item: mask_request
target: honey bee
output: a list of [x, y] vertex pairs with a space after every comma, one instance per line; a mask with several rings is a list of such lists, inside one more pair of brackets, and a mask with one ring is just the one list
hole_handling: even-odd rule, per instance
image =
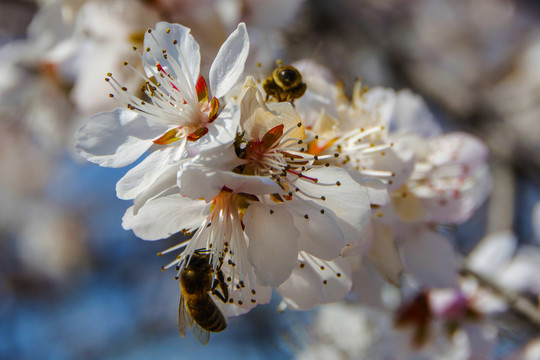
[[278, 102], [282, 102], [289, 101], [293, 102], [294, 100], [303, 96], [307, 88], [306, 84], [302, 82], [302, 75], [297, 69], [289, 65], [284, 65], [276, 68], [272, 73], [272, 75], [263, 82], [263, 88], [267, 95], [266, 100], [267, 102], [272, 95]]
[[[218, 332], [223, 331], [226, 327], [226, 322], [225, 318], [214, 302], [209, 293], [210, 292], [215, 295], [222, 301], [226, 303], [228, 299], [228, 291], [221, 268], [222, 260], [220, 258], [220, 264], [215, 274], [209, 259], [209, 250], [205, 249], [199, 249], [194, 251], [189, 263], [182, 271], [180, 277], [180, 285], [181, 293], [179, 305], [179, 321], [178, 326], [181, 337], [185, 337], [187, 325], [201, 344], [206, 345], [209, 340], [210, 332]], [[218, 284], [222, 293], [217, 290]]]

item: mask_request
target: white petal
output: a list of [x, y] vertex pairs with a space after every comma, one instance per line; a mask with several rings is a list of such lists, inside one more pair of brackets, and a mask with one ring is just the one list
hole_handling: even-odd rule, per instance
[[229, 285], [229, 298], [234, 302], [225, 304], [220, 301], [216, 301], [216, 303], [226, 317], [237, 316], [246, 313], [258, 305], [266, 304], [271, 301], [272, 288], [270, 287], [260, 285], [257, 281], [257, 278], [254, 274], [252, 278], [253, 281], [249, 281], [250, 277], [248, 276], [245, 277], [246, 281], [243, 282], [244, 287], [240, 286], [238, 279], [239, 266], [231, 267], [227, 262], [227, 257], [226, 257], [222, 267], [224, 278], [232, 277], [233, 273], [237, 276], [235, 281], [226, 283]]
[[76, 143], [75, 148], [80, 155], [90, 161], [106, 167], [122, 167], [128, 165], [138, 159], [152, 144], [152, 139], [165, 132], [167, 128], [162, 126], [150, 125], [146, 118], [126, 109], [115, 109], [114, 111], [101, 113], [91, 118], [88, 123], [81, 127], [75, 135]]
[[373, 226], [371, 227], [373, 239], [371, 248], [368, 254], [370, 260], [375, 269], [389, 281], [395, 285], [399, 285], [399, 278], [403, 271], [403, 265], [400, 257], [394, 244], [393, 233], [392, 229], [382, 224], [373, 223]]
[[374, 307], [383, 308], [383, 301], [382, 294], [383, 288], [386, 283], [382, 276], [371, 265], [368, 260], [364, 259], [363, 260], [361, 267], [352, 273], [352, 279], [353, 283], [352, 292], [355, 294], [358, 301], [363, 304]]
[[436, 136], [442, 133], [441, 127], [435, 120], [429, 109], [423, 99], [419, 96], [406, 89], [397, 92], [396, 103], [394, 113], [390, 121], [390, 132], [413, 132], [425, 138]]
[[391, 178], [391, 182], [388, 186], [389, 192], [397, 189], [407, 181], [411, 175], [414, 169], [415, 161], [414, 151], [398, 141], [393, 145], [394, 146], [386, 150], [384, 156], [379, 156], [374, 159], [373, 169], [383, 171], [388, 171], [394, 174]]
[[134, 199], [138, 195], [146, 189], [171, 166], [173, 156], [176, 152], [176, 148], [171, 146], [162, 146], [150, 154], [141, 162], [127, 172], [125, 176], [120, 179], [116, 185], [116, 191], [118, 198], [126, 200]]
[[321, 207], [311, 200], [299, 200], [285, 203], [291, 210], [296, 228], [300, 231], [299, 245], [299, 249], [324, 260], [331, 260], [337, 258], [340, 254], [342, 249], [345, 245], [345, 239], [335, 215], [330, 209], [323, 210], [325, 214], [321, 214]]
[[419, 198], [423, 207], [425, 216], [424, 221], [428, 222], [451, 223], [461, 223], [468, 220], [486, 199], [490, 192], [491, 188], [491, 178], [488, 165], [484, 164], [474, 175], [466, 179], [462, 184], [446, 190], [441, 193], [433, 193], [425, 195], [424, 194], [418, 195], [421, 187], [414, 189], [415, 193]]
[[122, 225], [124, 229], [134, 231], [135, 235], [145, 240], [154, 240], [166, 238], [173, 234], [185, 229], [190, 232], [200, 226], [205, 217], [202, 212], [209, 206], [204, 201], [188, 199], [178, 194], [174, 194], [154, 199], [146, 203], [139, 211], [137, 215], [134, 216], [133, 207], [129, 208], [124, 215]]
[[194, 143], [198, 148], [200, 152], [208, 150], [219, 145], [228, 144], [232, 144], [236, 137], [240, 114], [240, 109], [238, 105], [233, 103], [229, 103], [225, 107], [208, 128], [208, 133], [200, 139]]
[[177, 189], [176, 185], [177, 175], [177, 165], [173, 165], [168, 168], [152, 183], [142, 192], [135, 198], [133, 210], [136, 215], [140, 208], [150, 199], [155, 197], [169, 189]]
[[221, 47], [211, 67], [209, 75], [210, 87], [213, 96], [220, 98], [227, 94], [232, 87], [237, 83], [244, 70], [245, 63], [249, 52], [249, 40], [246, 27], [244, 23], [240, 23], [237, 28], [228, 38]]
[[[322, 208], [327, 208], [332, 210], [336, 216], [343, 232], [347, 243], [351, 243], [359, 240], [363, 231], [370, 220], [371, 211], [368, 194], [364, 187], [356, 182], [352, 178], [346, 170], [334, 167], [320, 167], [311, 169], [303, 174], [318, 179], [318, 184], [307, 181], [300, 180], [296, 182], [297, 186], [314, 198], [312, 200]], [[301, 193], [296, 193], [296, 196], [302, 197]], [[321, 185], [323, 184], [333, 184], [331, 185]], [[326, 200], [321, 200], [322, 196]]]
[[437, 233], [427, 230], [422, 230], [417, 235], [411, 237], [401, 245], [405, 270], [411, 273], [423, 286], [434, 287], [452, 287], [457, 285], [457, 266], [455, 260], [455, 253], [448, 239]]
[[[181, 25], [164, 22], [159, 22], [151, 33], [145, 32], [143, 58], [150, 66], [155, 66], [158, 61], [167, 73], [174, 76], [178, 79], [180, 75], [174, 69], [170, 64], [169, 59], [174, 59], [179, 63], [185, 76], [190, 76], [193, 83], [193, 91], [199, 76], [200, 70], [200, 60], [201, 58], [198, 44], [190, 33], [190, 29]], [[163, 56], [163, 50], [166, 50], [167, 56], [167, 60]], [[149, 77], [154, 74], [147, 72]], [[178, 41], [175, 46], [174, 40]], [[167, 29], [171, 30], [167, 34]], [[150, 51], [145, 50], [150, 47]]]
[[[432, 150], [430, 157], [430, 161], [433, 165], [438, 166], [450, 164], [461, 164], [466, 165], [468, 172], [474, 172], [480, 166], [486, 162], [488, 155], [488, 148], [481, 140], [467, 133], [455, 132], [440, 136], [431, 140], [429, 145]], [[461, 172], [463, 168], [456, 168], [456, 170]]]
[[213, 171], [209, 169], [194, 166], [183, 169], [179, 175], [179, 184], [181, 193], [185, 196], [195, 199], [204, 199], [208, 201], [212, 200], [221, 191], [224, 186], [236, 193], [245, 193], [255, 195], [270, 194], [279, 192], [280, 190], [276, 183], [267, 177], [255, 176], [249, 176], [233, 173], [229, 171]]
[[[343, 258], [337, 258], [332, 261], [324, 261], [308, 255], [302, 252], [299, 258], [299, 263], [293, 271], [289, 279], [279, 286], [276, 290], [282, 297], [288, 307], [294, 310], [309, 310], [320, 304], [324, 304], [334, 302], [339, 300], [349, 293], [352, 285], [351, 274], [351, 267], [348, 261]], [[299, 266], [303, 263], [303, 267]]]
[[245, 212], [243, 219], [245, 226], [245, 232], [249, 239], [248, 258], [253, 267], [261, 285], [276, 286], [284, 282], [290, 275], [295, 265], [298, 252], [298, 239], [300, 235], [294, 224], [291, 215], [284, 206], [269, 206], [258, 203], [252, 203]]
[[388, 204], [390, 200], [390, 197], [387, 189], [387, 185], [378, 179], [373, 179], [363, 178], [362, 180], [355, 178], [362, 186], [367, 190], [370, 204], [375, 205], [383, 206]]
[[540, 278], [538, 275], [540, 271], [540, 251], [536, 246], [524, 245], [517, 251], [516, 255], [508, 265], [497, 274], [496, 280], [505, 288], [523, 292], [525, 291], [534, 294], [540, 294]]
[[470, 269], [484, 276], [493, 276], [502, 266], [502, 265], [509, 261], [516, 250], [517, 246], [517, 238], [510, 232], [498, 232], [489, 235], [483, 239], [480, 242], [467, 257], [467, 264]]

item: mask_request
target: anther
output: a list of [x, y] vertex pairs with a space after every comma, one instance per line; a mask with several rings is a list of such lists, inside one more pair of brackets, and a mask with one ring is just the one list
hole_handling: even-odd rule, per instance
[[274, 210], [270, 209], [269, 213], [270, 211], [270, 214], [272, 214], [274, 213]]
[[170, 33], [170, 28], [167, 28], [166, 31], [167, 34]]
[[323, 210], [322, 208], [320, 211], [321, 214], [324, 214], [325, 212], [324, 208]]
[[324, 280], [323, 283], [325, 286], [327, 284], [327, 280]]
[[305, 219], [309, 219], [309, 218], [308, 214], [305, 214], [304, 217]]
[[326, 197], [325, 196], [321, 196], [321, 198], [320, 199], [324, 201], [326, 200]]
[[176, 39], [174, 41], [173, 39], [173, 44], [176, 45], [178, 43]]
[[336, 184], [336, 186], [341, 186], [341, 185], [340, 181], [337, 181]]

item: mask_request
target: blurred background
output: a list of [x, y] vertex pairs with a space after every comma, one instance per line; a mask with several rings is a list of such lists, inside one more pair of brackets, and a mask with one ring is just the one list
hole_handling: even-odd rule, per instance
[[[73, 149], [73, 133], [90, 115], [117, 107], [103, 78], [110, 70], [126, 85], [137, 79], [120, 64], [137, 58], [130, 47], [141, 45], [144, 31], [159, 21], [179, 22], [191, 28], [203, 56], [202, 73], [207, 71], [219, 47], [240, 20], [247, 22], [252, 48], [247, 70], [260, 73], [255, 64], [261, 61], [263, 72], [270, 72], [277, 58], [287, 63], [308, 57], [328, 67], [349, 91], [358, 76], [368, 85], [408, 88], [422, 95], [445, 130], [465, 130], [483, 139], [490, 148], [494, 187], [492, 196], [470, 221], [451, 230], [458, 250], [466, 255], [486, 233], [511, 230], [522, 244], [537, 246], [540, 241], [540, 207], [534, 208], [540, 198], [540, 9], [539, 1], [479, 0], [198, 0], [0, 0], [0, 359], [142, 359], [153, 358], [290, 359], [310, 340], [310, 326], [317, 311], [277, 314], [278, 299], [239, 318], [231, 319], [226, 332], [212, 335], [209, 346], [202, 347], [191, 335], [181, 340], [176, 329], [179, 288], [171, 273], [159, 270], [170, 259], [156, 257], [157, 252], [177, 243], [174, 238], [148, 243], [121, 229], [121, 218], [129, 203], [115, 198], [115, 184], [127, 170], [100, 168], [77, 157]], [[501, 330], [492, 359], [500, 359], [539, 334], [537, 327], [516, 315], [508, 314], [497, 322]]]

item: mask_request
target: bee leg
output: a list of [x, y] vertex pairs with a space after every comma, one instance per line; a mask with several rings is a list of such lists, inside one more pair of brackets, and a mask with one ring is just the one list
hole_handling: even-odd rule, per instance
[[[218, 280], [219, 281], [215, 282], [212, 288], [212, 294], [216, 295], [222, 302], [227, 303], [229, 297], [228, 294], [227, 284], [225, 283], [224, 276], [222, 270], [217, 273]], [[216, 290], [219, 282], [220, 289], [222, 290], [223, 294], [222, 294]]]
[[213, 289], [212, 294], [218, 297], [223, 303], [227, 303], [228, 299], [225, 298], [219, 291], [215, 290], [214, 291]]

